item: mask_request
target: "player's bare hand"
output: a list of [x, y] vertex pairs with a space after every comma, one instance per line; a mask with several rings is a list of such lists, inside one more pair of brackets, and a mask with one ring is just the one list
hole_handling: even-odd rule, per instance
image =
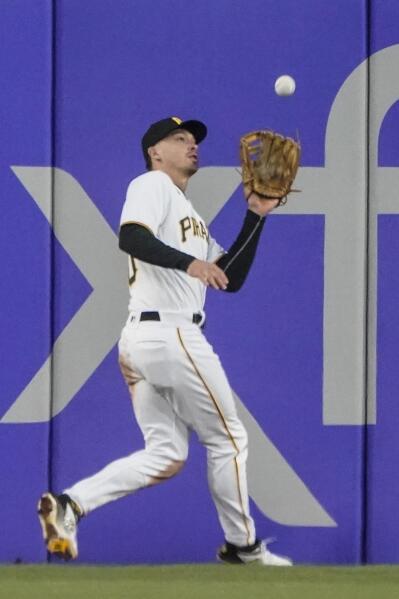
[[213, 287], [215, 289], [226, 289], [229, 281], [225, 273], [216, 264], [196, 259], [188, 266], [187, 274], [202, 281], [205, 285]]
[[249, 209], [260, 216], [266, 216], [270, 212], [278, 205], [280, 200], [271, 198], [265, 198], [256, 194], [255, 192], [251, 192], [247, 199]]

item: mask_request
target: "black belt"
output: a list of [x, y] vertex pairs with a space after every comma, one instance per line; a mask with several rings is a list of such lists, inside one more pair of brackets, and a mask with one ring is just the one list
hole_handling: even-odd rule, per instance
[[[160, 312], [148, 311], [144, 311], [146, 312], [141, 312], [140, 319], [140, 321], [161, 321], [161, 317], [159, 313]], [[202, 315], [199, 313], [194, 313], [192, 317], [192, 321], [195, 325], [200, 323], [202, 319]]]

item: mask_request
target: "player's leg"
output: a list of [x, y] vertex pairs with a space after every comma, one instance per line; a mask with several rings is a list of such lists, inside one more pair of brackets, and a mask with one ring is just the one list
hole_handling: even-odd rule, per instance
[[247, 434], [237, 415], [235, 403], [230, 386], [219, 359], [201, 332], [193, 326], [177, 330], [179, 350], [178, 368], [179, 372], [178, 382], [175, 388], [175, 399], [187, 423], [192, 426], [207, 449], [209, 486], [225, 536], [226, 544], [217, 555], [221, 560], [236, 563], [243, 563], [257, 561], [265, 565], [292, 565], [290, 560], [272, 554], [261, 541], [256, 538], [254, 522], [250, 514], [246, 471], [247, 449]]
[[[65, 559], [76, 558], [78, 553], [76, 531], [77, 522], [81, 516], [102, 505], [144, 487], [156, 484], [171, 477], [179, 471], [186, 460], [188, 449], [188, 432], [186, 426], [174, 412], [167, 398], [167, 393], [163, 396], [150, 384], [144, 380], [140, 380], [134, 385], [130, 385], [134, 411], [145, 440], [145, 449], [113, 462], [96, 474], [79, 482], [65, 491], [60, 497], [49, 493], [44, 494], [39, 501], [38, 511], [44, 539], [49, 551]], [[127, 370], [124, 374], [127, 381], [134, 375]]]
[[200, 440], [206, 447], [208, 459], [208, 477], [210, 489], [216, 506], [220, 522], [228, 542], [243, 546], [254, 543], [256, 539], [255, 526], [249, 510], [249, 504], [246, 471], [247, 447], [247, 434], [237, 415], [233, 396], [224, 371], [217, 356], [198, 328], [193, 326], [177, 329], [176, 334], [177, 371], [174, 392], [174, 398], [184, 419], [197, 433]]
[[132, 403], [137, 422], [143, 434], [145, 445], [144, 449], [108, 464], [104, 469], [90, 477], [81, 481], [64, 491], [73, 500], [81, 507], [84, 514], [88, 514], [92, 510], [144, 487], [151, 486], [169, 478], [177, 473], [183, 465], [187, 457], [188, 449], [188, 432], [185, 425], [173, 410], [167, 398], [158, 393], [151, 384], [144, 380], [139, 380], [132, 389]]
[[[126, 380], [134, 383], [136, 377], [143, 377], [171, 401], [173, 414], [195, 430], [208, 450], [209, 482], [221, 523], [226, 535], [226, 540], [241, 546], [254, 543], [256, 537], [253, 521], [249, 513], [249, 506], [246, 475], [247, 441], [246, 433], [237, 416], [232, 393], [219, 360], [197, 326], [189, 324], [180, 331], [177, 327], [144, 322], [125, 328], [120, 343], [120, 351], [125, 363], [130, 366], [130, 374], [125, 371]], [[213, 391], [209, 387], [200, 373], [206, 373]]]

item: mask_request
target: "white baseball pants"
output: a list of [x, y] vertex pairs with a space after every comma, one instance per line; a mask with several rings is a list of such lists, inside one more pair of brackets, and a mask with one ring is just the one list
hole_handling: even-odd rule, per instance
[[131, 393], [134, 413], [145, 440], [145, 448], [111, 463], [98, 473], [65, 490], [81, 507], [85, 514], [106, 503], [166, 479], [177, 473], [187, 458], [190, 429], [194, 430], [207, 451], [208, 477], [209, 486], [226, 540], [238, 546], [252, 544], [256, 539], [254, 523], [250, 515], [246, 475], [247, 441], [246, 431], [238, 418], [232, 393], [219, 359], [197, 325], [191, 323], [192, 314], [161, 314], [162, 321], [139, 321], [140, 314], [131, 315], [121, 334], [119, 350], [121, 368]]

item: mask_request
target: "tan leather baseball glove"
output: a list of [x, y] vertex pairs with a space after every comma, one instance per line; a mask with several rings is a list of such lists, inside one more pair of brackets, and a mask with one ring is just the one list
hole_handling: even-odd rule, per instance
[[240, 139], [240, 154], [244, 192], [247, 199], [252, 192], [267, 198], [280, 199], [279, 205], [286, 203], [287, 195], [292, 191], [299, 191], [291, 189], [298, 169], [301, 149], [300, 144], [292, 139], [269, 130], [260, 130], [245, 134]]

